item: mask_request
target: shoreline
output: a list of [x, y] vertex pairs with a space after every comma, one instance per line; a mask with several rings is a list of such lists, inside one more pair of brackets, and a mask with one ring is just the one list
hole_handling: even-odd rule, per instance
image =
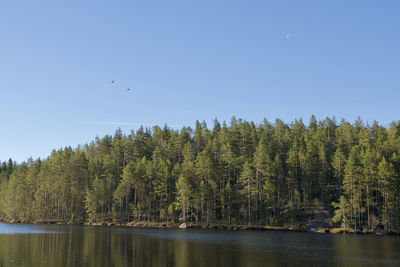
[[134, 221], [124, 223], [114, 222], [96, 222], [74, 223], [62, 221], [44, 220], [46, 221], [28, 221], [8, 220], [1, 218], [0, 222], [14, 224], [50, 225], [70, 225], [93, 226], [121, 227], [144, 228], [174, 229], [197, 229], [220, 230], [243, 231], [261, 231], [304, 232], [309, 233], [332, 234], [360, 234], [364, 235], [368, 234], [375, 235], [400, 235], [400, 232], [387, 231], [364, 231], [351, 229], [337, 228], [334, 227], [318, 228], [307, 230], [305, 228], [293, 226], [289, 227], [277, 226], [259, 226], [237, 225], [213, 224], [203, 224], [189, 223], [158, 222]]

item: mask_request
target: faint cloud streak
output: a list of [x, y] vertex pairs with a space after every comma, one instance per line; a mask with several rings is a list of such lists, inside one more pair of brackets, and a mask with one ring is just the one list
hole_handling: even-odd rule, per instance
[[[156, 123], [150, 123], [132, 122], [127, 122], [109, 121], [89, 121], [88, 124], [96, 125], [115, 126], [141, 126], [148, 127], [161, 126]], [[178, 125], [169, 125], [167, 124], [168, 127], [176, 128], [180, 128], [182, 126]]]

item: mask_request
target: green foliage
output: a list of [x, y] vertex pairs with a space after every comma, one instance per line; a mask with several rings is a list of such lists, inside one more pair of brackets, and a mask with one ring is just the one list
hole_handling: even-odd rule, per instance
[[98, 214], [101, 214], [101, 209], [104, 205], [103, 194], [104, 196], [104, 182], [96, 176], [96, 177], [93, 182], [92, 187], [93, 188], [88, 189], [86, 193], [85, 206], [89, 222], [97, 222], [98, 218]]
[[192, 191], [191, 186], [188, 181], [184, 176], [180, 176], [177, 182], [176, 188], [177, 188], [176, 208], [181, 211], [182, 211], [182, 214], [181, 219], [185, 222], [189, 211], [190, 209], [191, 201], [191, 197]]
[[[141, 128], [126, 136], [118, 129], [114, 135], [96, 139], [89, 144], [82, 147], [54, 150], [47, 159], [34, 161], [30, 159], [20, 164], [10, 160], [0, 163], [0, 218], [21, 221], [101, 222], [114, 220], [122, 222], [136, 221], [194, 221], [201, 223], [269, 224], [274, 225], [303, 223], [331, 211], [334, 222], [349, 227], [372, 230], [378, 228], [389, 230], [400, 229], [400, 123], [393, 122], [389, 129], [374, 123], [371, 127], [358, 120], [353, 124], [343, 121], [338, 125], [334, 118], [317, 121], [313, 116], [306, 127], [301, 119], [289, 125], [278, 119], [273, 124], [265, 120], [259, 125], [233, 117], [229, 124], [215, 120], [213, 129], [208, 129], [205, 122], [197, 122], [194, 130], [187, 126], [178, 131], [165, 127]], [[330, 210], [329, 202], [335, 209], [334, 213]]]
[[350, 221], [351, 223], [351, 206], [348, 200], [343, 196], [341, 196], [339, 200], [339, 203], [332, 202], [332, 204], [336, 209], [332, 221], [336, 223], [341, 223], [344, 228], [348, 228], [349, 224]]

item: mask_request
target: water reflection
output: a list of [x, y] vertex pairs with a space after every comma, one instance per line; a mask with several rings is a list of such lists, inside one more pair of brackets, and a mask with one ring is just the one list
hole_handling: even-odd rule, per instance
[[400, 265], [400, 238], [396, 237], [324, 235], [304, 233], [274, 232], [244, 232], [185, 230], [141, 229], [94, 227], [60, 226], [41, 226], [19, 225], [21, 231], [18, 235], [14, 226], [0, 224], [0, 232], [6, 232], [10, 230], [13, 234], [0, 234], [0, 267], [17, 266], [28, 266], [32, 267], [47, 266], [86, 266], [91, 267], [114, 266], [203, 266], [303, 266], [328, 265], [332, 266], [353, 265], [390, 265]]
[[398, 237], [382, 236], [369, 235], [360, 237], [361, 236], [347, 235], [333, 235], [334, 245], [334, 250], [337, 261], [340, 265], [358, 265], [360, 264], [374, 266], [388, 265], [399, 266], [400, 263], [399, 259], [400, 255], [399, 244], [400, 246], [400, 241]]

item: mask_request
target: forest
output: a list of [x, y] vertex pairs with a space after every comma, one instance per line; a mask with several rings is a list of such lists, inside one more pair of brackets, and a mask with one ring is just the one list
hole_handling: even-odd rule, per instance
[[195, 126], [175, 130], [166, 126], [142, 127], [126, 136], [119, 128], [114, 134], [96, 138], [90, 143], [73, 148], [69, 147], [52, 151], [47, 158], [16, 163], [12, 159], [0, 163], [0, 219], [25, 222], [50, 221], [76, 223], [148, 221], [153, 222], [189, 222], [199, 224], [254, 225], [304, 225], [308, 221], [322, 214], [327, 214], [327, 224], [362, 230], [398, 231], [400, 224], [400, 122], [394, 122], [385, 127], [374, 122], [371, 126], [358, 119], [353, 123], [333, 118], [317, 121], [313, 115], [306, 126], [301, 119], [288, 124], [278, 119], [272, 123], [266, 120], [258, 124], [233, 117], [229, 123], [214, 120], [212, 129], [208, 128], [205, 122], [196, 121]]

